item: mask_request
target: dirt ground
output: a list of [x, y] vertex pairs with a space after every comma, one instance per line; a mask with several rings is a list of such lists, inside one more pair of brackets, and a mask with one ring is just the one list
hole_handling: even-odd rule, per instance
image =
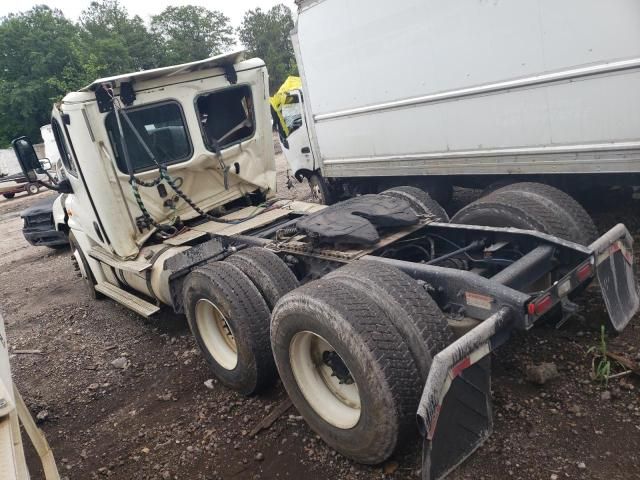
[[[15, 381], [34, 416], [38, 415], [64, 478], [76, 480], [110, 477], [117, 479], [400, 479], [419, 478], [420, 441], [382, 466], [369, 467], [352, 463], [325, 446], [292, 407], [269, 428], [252, 437], [248, 433], [287, 397], [280, 383], [256, 398], [244, 398], [214, 381], [191, 336], [184, 318], [165, 310], [155, 319], [147, 321], [110, 300], [91, 301], [72, 267], [68, 252], [29, 246], [22, 237], [19, 211], [52, 193], [45, 193], [32, 197], [19, 196], [12, 200], [0, 199], [0, 307], [6, 323], [12, 350], [37, 349], [42, 354], [13, 354], [11, 360]], [[588, 349], [599, 344], [598, 326], [605, 312], [593, 291], [586, 291], [581, 303], [586, 304], [581, 316], [557, 329], [547, 324], [515, 338], [493, 356], [493, 397], [495, 417], [493, 437], [448, 478], [455, 479], [640, 479], [640, 381], [628, 375], [603, 384], [590, 380], [591, 358]], [[596, 197], [589, 207], [601, 232], [621, 221], [640, 239], [640, 202], [631, 199], [627, 191]], [[640, 322], [637, 317], [622, 335], [608, 340], [608, 349], [640, 361]], [[560, 377], [543, 386], [532, 385], [525, 378], [526, 366], [544, 361], [556, 363]], [[457, 191], [452, 210], [469, 200], [469, 192]], [[306, 188], [286, 192], [282, 174], [278, 185], [283, 194], [305, 196]], [[115, 368], [111, 362], [124, 356], [126, 369]], [[37, 461], [30, 461], [36, 479]]]

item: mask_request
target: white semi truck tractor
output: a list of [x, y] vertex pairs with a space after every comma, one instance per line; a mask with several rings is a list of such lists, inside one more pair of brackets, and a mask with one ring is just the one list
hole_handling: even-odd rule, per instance
[[[148, 318], [164, 307], [183, 315], [214, 374], [228, 387], [247, 395], [257, 394], [279, 375], [293, 403], [311, 427], [336, 451], [361, 463], [382, 463], [404, 442], [417, 441], [419, 431], [424, 439], [423, 479], [441, 478], [467, 457], [491, 434], [492, 426], [489, 353], [508, 339], [511, 332], [529, 330], [544, 317], [561, 321], [576, 310], [580, 292], [597, 280], [607, 305], [610, 329], [621, 332], [638, 309], [631, 236], [621, 223], [600, 237], [587, 213], [567, 195], [551, 187], [534, 183], [500, 189], [464, 208], [457, 216], [465, 221], [451, 224], [444, 210], [422, 190], [401, 186], [376, 194], [363, 195], [329, 206], [277, 199], [267, 71], [263, 61], [235, 52], [191, 63], [99, 79], [55, 104], [50, 122], [63, 163], [63, 180], [46, 185], [61, 192], [57, 228], [68, 233], [76, 266], [94, 298], [106, 296]], [[27, 176], [40, 166], [29, 140], [21, 136], [12, 142]]]

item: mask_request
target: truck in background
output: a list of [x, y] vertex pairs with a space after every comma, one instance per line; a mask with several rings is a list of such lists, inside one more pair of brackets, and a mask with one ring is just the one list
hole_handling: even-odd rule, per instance
[[640, 184], [640, 56], [640, 3], [635, 0], [619, 0], [615, 5], [597, 0], [525, 0], [517, 2], [465, 0], [459, 2], [412, 0], [389, 2], [382, 0], [300, 0], [298, 16], [292, 39], [303, 88], [291, 88], [288, 105], [300, 105], [301, 123], [288, 139], [281, 129], [284, 152], [297, 179], [307, 178], [328, 203], [340, 197], [381, 191], [394, 185], [409, 184], [423, 188], [441, 203], [450, 198], [452, 185], [489, 189], [520, 181], [546, 182], [573, 194], [600, 186]]
[[16, 194], [23, 192], [27, 192], [27, 194], [32, 195], [39, 192], [40, 185], [36, 182], [31, 182], [21, 174], [14, 174], [0, 178], [0, 192], [6, 199], [10, 199], [14, 198]]
[[37, 149], [44, 150], [44, 158], [40, 159], [40, 168], [35, 179], [29, 180], [21, 169], [21, 167], [15, 156], [14, 149], [9, 149], [0, 151], [0, 192], [5, 198], [9, 199], [14, 198], [17, 193], [26, 192], [30, 195], [38, 193], [41, 185], [40, 180], [49, 180], [49, 175], [53, 172], [57, 179], [60, 173], [59, 163], [60, 159], [53, 137], [50, 125], [44, 125], [39, 128], [43, 139], [43, 143], [33, 146]]

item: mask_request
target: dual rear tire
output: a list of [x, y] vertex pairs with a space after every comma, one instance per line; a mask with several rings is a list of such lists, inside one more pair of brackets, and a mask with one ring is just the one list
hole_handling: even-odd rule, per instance
[[582, 245], [588, 245], [597, 238], [598, 232], [591, 218], [579, 203], [566, 193], [553, 187], [538, 183], [522, 182], [508, 185], [494, 191], [461, 209], [451, 219], [451, 223], [504, 227], [512, 227], [543, 232]]
[[[371, 262], [357, 262], [337, 270], [325, 278], [297, 288], [297, 281], [284, 262], [274, 254], [263, 249], [246, 249], [221, 262], [216, 262], [195, 270], [187, 277], [183, 288], [184, 302], [188, 323], [210, 367], [222, 383], [246, 395], [251, 395], [270, 385], [276, 377], [276, 368], [293, 403], [309, 424], [326, 442], [341, 453], [361, 463], [375, 464], [384, 461], [406, 440], [415, 436], [415, 414], [420, 396], [433, 356], [451, 341], [451, 332], [442, 312], [421, 285], [395, 268]], [[270, 303], [275, 303], [270, 323]]]
[[298, 286], [296, 277], [282, 260], [273, 253], [261, 248], [248, 248], [229, 257], [223, 262], [215, 261], [191, 272], [183, 284], [183, 303], [189, 326], [206, 360], [218, 379], [227, 386], [245, 395], [252, 395], [272, 384], [277, 376], [269, 338], [270, 322], [270, 311], [280, 297]]
[[295, 406], [311, 427], [325, 442], [344, 455], [361, 463], [376, 464], [385, 460], [405, 441], [415, 437], [415, 414], [423, 386], [434, 355], [451, 341], [451, 332], [444, 316], [430, 296], [417, 282], [395, 268], [373, 262], [359, 261], [336, 270], [322, 279], [307, 284], [284, 296], [275, 307], [272, 318], [271, 337], [273, 352], [280, 377]]

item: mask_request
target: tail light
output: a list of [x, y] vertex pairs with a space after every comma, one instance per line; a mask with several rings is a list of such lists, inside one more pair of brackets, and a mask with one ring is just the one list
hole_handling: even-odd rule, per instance
[[530, 315], [534, 315], [539, 316], [547, 312], [553, 305], [553, 299], [550, 293], [547, 294], [540, 298], [539, 298], [528, 304], [527, 310]]
[[581, 283], [593, 275], [593, 265], [589, 262], [588, 262], [579, 267], [576, 272], [576, 276], [579, 282]]

